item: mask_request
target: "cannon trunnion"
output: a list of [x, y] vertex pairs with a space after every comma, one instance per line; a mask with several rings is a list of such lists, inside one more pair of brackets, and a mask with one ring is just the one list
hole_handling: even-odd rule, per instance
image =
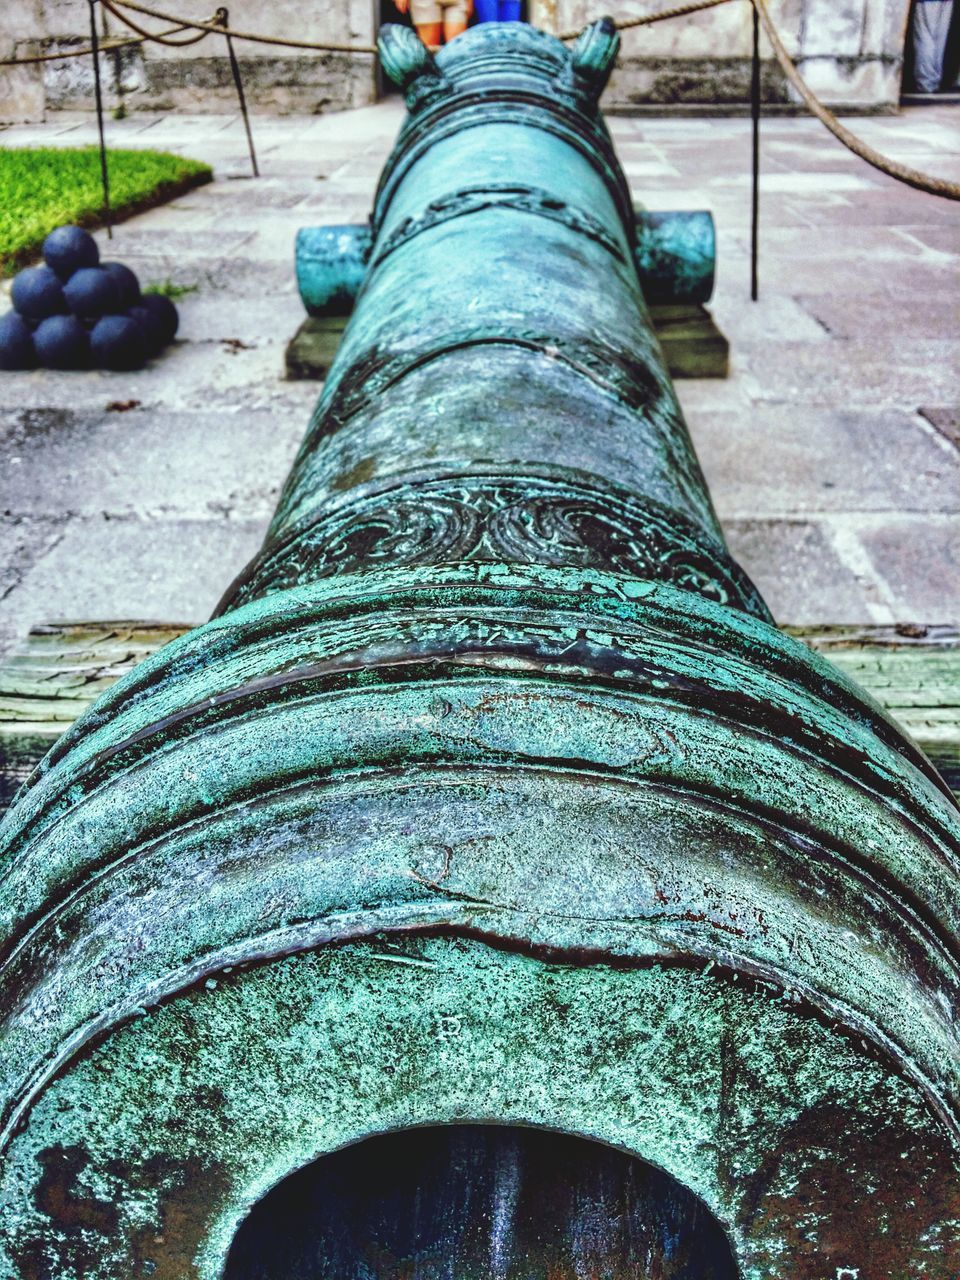
[[0, 1277], [94, 1280], [489, 1275], [511, 1280], [660, 1276], [667, 1280], [949, 1280], [958, 1272], [958, 812], [935, 770], [855, 684], [781, 632], [725, 545], [641, 296], [630, 196], [596, 105], [618, 47], [611, 23], [599, 22], [572, 48], [518, 24], [478, 26], [432, 58], [408, 30], [385, 28], [381, 58], [405, 92], [410, 114], [381, 180], [357, 304], [261, 554], [229, 590], [215, 619], [158, 652], [107, 693], [52, 749], [3, 825], [0, 978]]

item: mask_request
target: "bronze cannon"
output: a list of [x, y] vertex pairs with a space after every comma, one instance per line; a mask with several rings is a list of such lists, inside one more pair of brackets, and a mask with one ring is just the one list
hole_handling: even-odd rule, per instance
[[779, 629], [726, 547], [641, 295], [631, 197], [597, 106], [618, 49], [612, 23], [597, 22], [572, 47], [520, 24], [478, 26], [432, 57], [408, 30], [383, 30], [382, 65], [404, 90], [409, 114], [379, 184], [356, 306], [261, 553], [229, 590], [216, 617], [137, 667], [57, 742], [2, 827], [0, 1015], [0, 1276], [26, 1280], [351, 1280], [491, 1276], [501, 1280], [953, 1280], [960, 1268], [957, 805], [932, 766], [857, 686]]

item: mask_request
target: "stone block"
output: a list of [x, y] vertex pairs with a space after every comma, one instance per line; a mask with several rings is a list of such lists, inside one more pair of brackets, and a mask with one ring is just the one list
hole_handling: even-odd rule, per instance
[[909, 514], [859, 520], [855, 526], [859, 540], [882, 578], [895, 602], [893, 607], [898, 618], [932, 623], [943, 622], [954, 624], [960, 623], [960, 519], [955, 515], [935, 522]]
[[56, 36], [82, 31], [89, 22], [89, 12], [86, 0], [37, 0], [37, 6], [40, 11], [45, 29]]
[[[45, 107], [42, 64], [6, 66], [0, 68], [0, 125], [43, 120]], [[19, 3], [0, 6], [0, 58], [24, 58], [42, 52], [38, 38], [43, 33], [43, 13], [39, 0], [19, 0]]]
[[[71, 57], [41, 63], [46, 106], [50, 110], [91, 109], [95, 86], [91, 59], [87, 57]], [[143, 89], [145, 82], [143, 49], [137, 45], [100, 55], [101, 81], [107, 107], [111, 108], [118, 103], [120, 94], [135, 94]], [[88, 42], [88, 34], [44, 41], [44, 53], [84, 47]]]
[[[258, 107], [280, 114], [302, 113], [311, 114], [329, 110], [343, 110], [374, 101], [376, 96], [374, 59], [368, 54], [329, 54], [294, 56], [287, 54], [253, 55], [240, 59], [245, 93]], [[211, 113], [236, 107], [236, 92], [227, 56], [204, 43], [205, 55], [176, 59], [157, 59], [151, 53], [145, 65], [145, 86], [139, 102], [150, 109], [166, 102], [171, 109]]]
[[911, 0], [879, 0], [865, 4], [862, 46], [864, 53], [900, 59], [903, 55]]
[[876, 614], [869, 595], [853, 572], [841, 562], [832, 548], [829, 536], [816, 520], [737, 520], [724, 521], [724, 530], [733, 555], [756, 584], [779, 624], [797, 626], [842, 623], [853, 624], [874, 622]]
[[802, 33], [799, 52], [804, 59], [816, 57], [835, 58], [853, 58], [861, 54], [866, 5], [866, 0], [805, 0], [803, 16]]
[[21, 635], [37, 622], [125, 618], [198, 623], [210, 616], [227, 583], [259, 549], [267, 520], [228, 523], [209, 520], [152, 521], [132, 519], [120, 522], [98, 517], [71, 520], [54, 548], [25, 574], [20, 584], [0, 602], [0, 630]]
[[[42, 64], [3, 67], [0, 73], [0, 124], [13, 124], [43, 120], [45, 111], [45, 97]], [[40, 50], [34, 42], [21, 42], [14, 48], [0, 44], [0, 48], [6, 56], [26, 57]]]
[[[611, 77], [604, 99], [605, 109], [614, 111], [641, 104], [743, 104], [749, 100], [751, 77], [751, 59], [742, 57], [654, 58], [632, 56], [625, 51]], [[777, 64], [765, 61], [762, 68], [762, 96], [766, 103], [781, 103], [788, 101], [786, 83]]]
[[896, 62], [878, 58], [857, 58], [845, 59], [832, 56], [808, 56], [803, 58], [799, 68], [810, 89], [827, 104], [877, 107], [896, 104], [899, 100], [900, 86], [900, 67]]

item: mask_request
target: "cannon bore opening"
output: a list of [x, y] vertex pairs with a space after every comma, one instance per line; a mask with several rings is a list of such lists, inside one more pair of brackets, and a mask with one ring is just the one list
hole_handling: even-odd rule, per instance
[[485, 1280], [735, 1280], [737, 1271], [726, 1236], [706, 1205], [669, 1175], [633, 1157], [581, 1138], [533, 1129], [492, 1126], [455, 1126], [411, 1130], [370, 1139], [325, 1157], [285, 1179], [256, 1205], [237, 1231], [223, 1280]]

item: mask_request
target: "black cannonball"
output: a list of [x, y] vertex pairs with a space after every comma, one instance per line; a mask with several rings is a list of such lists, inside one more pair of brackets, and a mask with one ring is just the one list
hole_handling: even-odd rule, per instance
[[54, 270], [60, 279], [65, 281], [76, 271], [82, 268], [96, 266], [99, 260], [99, 252], [96, 242], [90, 234], [79, 227], [71, 225], [64, 225], [51, 232], [45, 239], [42, 252], [47, 265]]
[[67, 309], [62, 283], [56, 273], [46, 266], [37, 266], [24, 269], [14, 279], [11, 292], [14, 307], [24, 318], [39, 321], [51, 316], [65, 313]]
[[96, 323], [90, 335], [90, 347], [94, 363], [101, 368], [119, 371], [128, 371], [138, 369], [142, 366], [147, 354], [146, 338], [142, 328], [131, 315], [105, 315]]
[[0, 370], [12, 371], [32, 368], [36, 362], [32, 330], [25, 320], [14, 310], [0, 318]]
[[136, 275], [129, 267], [122, 263], [113, 261], [107, 261], [100, 264], [102, 269], [112, 276], [119, 290], [119, 309], [126, 312], [132, 307], [139, 304], [141, 297], [140, 285]]
[[151, 358], [159, 354], [165, 345], [164, 330], [154, 312], [139, 304], [130, 308], [128, 314], [141, 327], [147, 358]]
[[74, 273], [64, 286], [64, 294], [70, 310], [76, 315], [85, 319], [95, 319], [121, 311], [120, 290], [113, 275], [100, 266], [81, 268]]
[[89, 362], [89, 333], [79, 319], [72, 315], [61, 315], [43, 319], [32, 336], [39, 364], [55, 369], [74, 369], [86, 367]]
[[179, 320], [178, 312], [172, 301], [164, 295], [152, 294], [144, 294], [141, 305], [149, 311], [157, 325], [162, 336], [163, 347], [172, 340], [178, 330]]

